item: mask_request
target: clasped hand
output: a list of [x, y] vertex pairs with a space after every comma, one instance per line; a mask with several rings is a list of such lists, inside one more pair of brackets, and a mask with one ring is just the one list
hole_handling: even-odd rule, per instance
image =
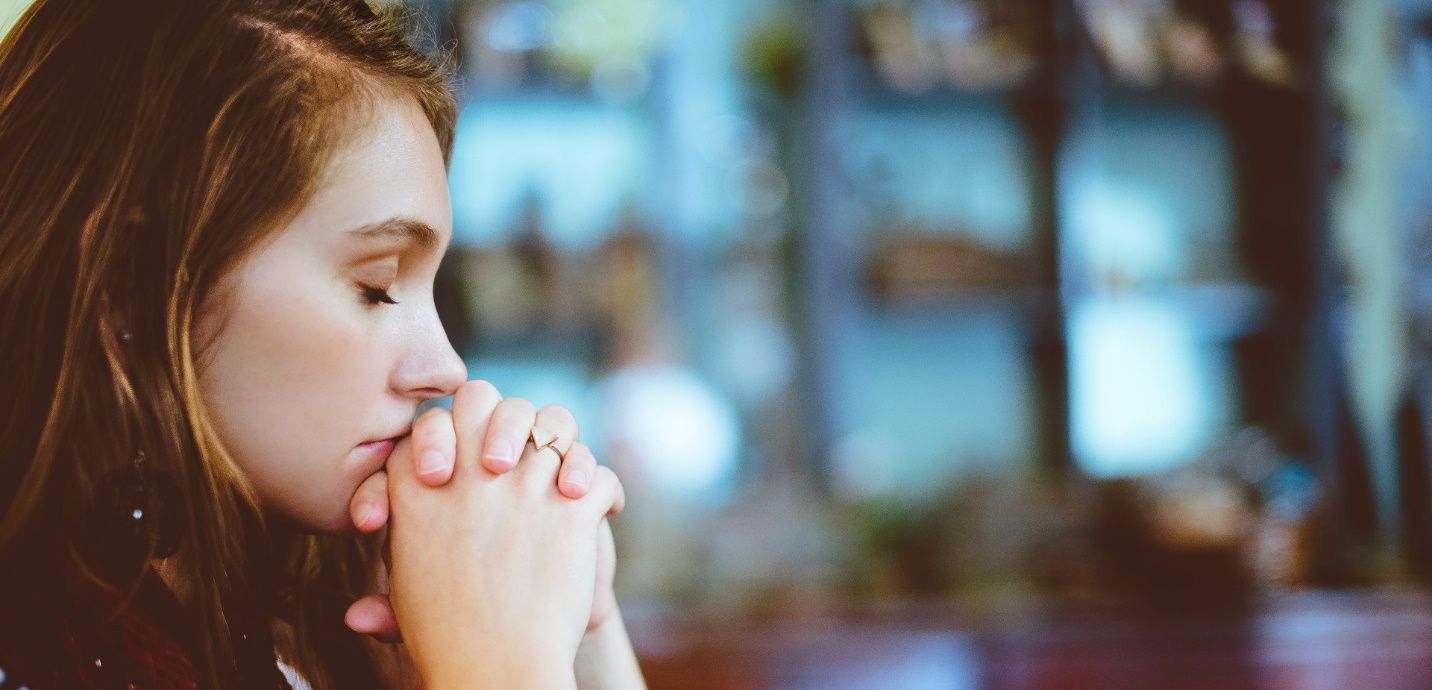
[[[354, 631], [395, 642], [401, 635], [421, 673], [427, 678], [501, 672], [502, 668], [551, 663], [554, 653], [568, 662], [569, 671], [584, 632], [599, 627], [616, 608], [611, 586], [615, 554], [606, 517], [620, 511], [625, 502], [621, 484], [609, 469], [599, 466], [590, 449], [579, 441], [574, 415], [553, 405], [540, 410], [521, 398], [504, 398], [484, 380], [465, 383], [454, 396], [452, 412], [434, 407], [415, 420], [412, 435], [398, 443], [383, 471], [368, 479], [355, 494], [350, 509], [356, 528], [369, 533], [388, 528], [387, 594], [376, 593], [352, 604], [345, 620]], [[528, 440], [534, 426], [558, 435], [556, 449], [537, 450]], [[537, 669], [507, 668], [520, 677]]]

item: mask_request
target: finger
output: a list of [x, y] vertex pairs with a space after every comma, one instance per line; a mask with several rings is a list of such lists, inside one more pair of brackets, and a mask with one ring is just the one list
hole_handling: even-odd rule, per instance
[[389, 516], [389, 506], [387, 482], [387, 472], [379, 470], [361, 483], [350, 501], [350, 516], [356, 529], [362, 533], [370, 533], [380, 529], [386, 524]]
[[597, 537], [596, 559], [597, 563], [593, 600], [587, 629], [589, 633], [598, 627], [612, 615], [615, 609], [615, 602], [611, 594], [614, 578], [616, 556], [614, 541], [609, 521], [603, 518]]
[[402, 512], [397, 508], [405, 496], [412, 496], [412, 486], [422, 486], [416, 475], [416, 462], [414, 458], [412, 437], [410, 436], [399, 439], [385, 465], [386, 481], [388, 492], [388, 505], [390, 518], [393, 512]]
[[463, 384], [454, 395], [452, 411], [454, 429], [456, 437], [456, 474], [460, 475], [466, 472], [475, 472], [480, 466], [480, 452], [492, 415], [502, 398], [497, 389], [488, 381], [474, 380]]
[[514, 474], [518, 475], [525, 486], [535, 493], [550, 492], [557, 483], [562, 460], [552, 448], [537, 449], [536, 443], [529, 439], [525, 446], [523, 455]]
[[441, 408], [431, 408], [423, 413], [414, 424], [412, 433], [417, 475], [424, 484], [435, 487], [443, 485], [452, 477], [455, 465], [457, 440], [452, 415], [448, 410]]
[[521, 398], [507, 398], [500, 401], [493, 411], [488, 425], [480, 463], [492, 473], [501, 474], [513, 469], [530, 434], [536, 418], [536, 407], [528, 400]]
[[530, 435], [536, 444], [540, 445], [555, 437], [555, 447], [559, 460], [566, 458], [574, 444], [578, 441], [579, 427], [573, 414], [567, 408], [557, 405], [547, 405], [537, 411], [536, 419], [530, 431]]
[[402, 641], [401, 633], [388, 596], [375, 594], [364, 597], [353, 603], [347, 610], [344, 617], [345, 625], [355, 632], [368, 635], [386, 643], [397, 643]]
[[617, 476], [607, 467], [599, 465], [596, 470], [592, 486], [587, 496], [583, 501], [592, 506], [594, 510], [600, 511], [601, 516], [610, 517], [619, 513], [625, 508], [625, 499], [624, 490]]
[[587, 494], [598, 465], [595, 457], [589, 447], [582, 443], [574, 443], [568, 451], [559, 471], [557, 485], [560, 492], [567, 497], [575, 499], [581, 498]]

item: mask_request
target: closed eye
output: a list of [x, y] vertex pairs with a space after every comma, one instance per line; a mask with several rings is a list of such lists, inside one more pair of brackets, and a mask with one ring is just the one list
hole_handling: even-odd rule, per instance
[[366, 303], [370, 305], [385, 304], [394, 305], [398, 304], [387, 291], [381, 288], [366, 286], [360, 286], [363, 297]]

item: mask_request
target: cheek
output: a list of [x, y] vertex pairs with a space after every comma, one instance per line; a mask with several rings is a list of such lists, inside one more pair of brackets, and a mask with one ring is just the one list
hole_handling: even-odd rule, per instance
[[327, 522], [332, 511], [344, 509], [360, 477], [347, 477], [344, 462], [356, 443], [361, 442], [372, 412], [385, 394], [385, 371], [374, 331], [359, 306], [343, 303], [340, 297], [318, 289], [285, 289], [275, 282], [262, 282], [258, 287], [239, 291], [231, 301], [226, 325], [215, 341], [200, 380], [222, 441], [267, 503], [305, 522]]

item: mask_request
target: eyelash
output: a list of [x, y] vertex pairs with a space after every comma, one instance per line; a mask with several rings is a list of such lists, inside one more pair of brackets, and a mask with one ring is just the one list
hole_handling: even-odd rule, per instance
[[370, 305], [387, 304], [394, 305], [399, 303], [392, 298], [386, 290], [379, 288], [367, 286], [360, 286], [363, 297], [366, 303]]

